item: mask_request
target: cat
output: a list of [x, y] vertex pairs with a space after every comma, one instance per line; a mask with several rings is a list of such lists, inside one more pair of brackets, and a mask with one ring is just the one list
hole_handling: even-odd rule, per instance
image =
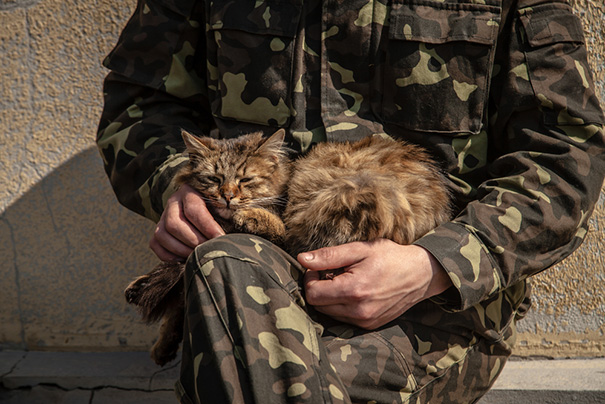
[[[355, 142], [317, 144], [310, 152], [289, 164], [284, 161], [285, 155], [269, 156], [275, 163], [287, 167], [273, 180], [279, 184], [273, 196], [264, 194], [262, 198], [276, 197], [280, 202], [284, 184], [287, 183], [287, 202], [281, 218], [283, 227], [275, 225], [269, 233], [247, 224], [254, 220], [245, 220], [245, 211], [224, 212], [224, 201], [217, 206], [207, 197], [219, 222], [229, 230], [243, 231], [269, 238], [295, 256], [300, 252], [356, 241], [369, 241], [385, 237], [401, 244], [409, 244], [438, 225], [450, 219], [451, 213], [450, 195], [445, 177], [422, 147], [378, 136], [371, 136]], [[173, 359], [181, 339], [184, 313], [181, 281], [183, 266], [174, 272], [168, 264], [161, 264], [149, 274], [134, 281], [126, 290], [127, 301], [140, 306], [144, 319], [151, 322], [164, 317], [159, 339], [152, 349], [152, 357], [160, 366]], [[189, 184], [199, 189], [205, 170], [198, 170], [197, 165], [204, 165], [204, 159], [194, 154], [196, 138], [185, 140], [191, 157], [189, 168], [179, 177], [179, 182]], [[238, 154], [235, 147], [224, 152], [225, 165], [218, 167], [223, 171], [228, 171], [229, 154]], [[261, 164], [259, 155], [245, 164]], [[339, 271], [329, 271], [324, 279], [339, 275]], [[269, 142], [276, 146], [284, 140], [282, 132], [278, 141]], [[212, 140], [213, 145], [224, 141]], [[264, 179], [270, 181], [271, 177], [265, 174]], [[270, 208], [271, 214], [280, 212]], [[220, 173], [210, 174], [217, 177]]]
[[[225, 232], [240, 232], [258, 235], [279, 245], [284, 244], [285, 226], [279, 215], [285, 204], [286, 183], [290, 175], [290, 161], [283, 145], [285, 132], [282, 128], [268, 138], [263, 138], [261, 132], [248, 134], [235, 139], [215, 139], [211, 137], [197, 137], [185, 131], [181, 131], [189, 161], [177, 174], [175, 180], [178, 185], [187, 184], [201, 194], [209, 210]], [[151, 323], [162, 319], [158, 340], [151, 349], [151, 357], [161, 367], [175, 358], [182, 336], [184, 309], [183, 280], [184, 264], [177, 262], [164, 262], [159, 264], [149, 273], [136, 279], [128, 285], [124, 292], [127, 302], [136, 305], [145, 321]]]

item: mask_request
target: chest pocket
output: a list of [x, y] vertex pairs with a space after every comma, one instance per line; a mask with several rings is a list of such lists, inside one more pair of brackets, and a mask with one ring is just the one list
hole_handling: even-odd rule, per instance
[[383, 96], [383, 118], [388, 122], [402, 126], [410, 130], [456, 134], [461, 133], [477, 133], [482, 129], [501, 11], [498, 0], [486, 1], [495, 5], [428, 1], [405, 1], [393, 4], [391, 14], [387, 58], [384, 75], [385, 81]]
[[208, 13], [208, 78], [211, 106], [213, 114], [220, 118], [274, 126], [285, 126], [289, 120], [291, 115], [291, 92], [294, 44], [302, 9], [302, 0], [270, 1], [259, 1], [213, 0]]
[[528, 44], [524, 49], [530, 81], [537, 97], [543, 100], [544, 119], [546, 124], [583, 125], [587, 123], [603, 123], [604, 119], [597, 96], [594, 91], [594, 85], [588, 64], [581, 21], [573, 13], [572, 9], [568, 4], [555, 2], [520, 9], [519, 14]]

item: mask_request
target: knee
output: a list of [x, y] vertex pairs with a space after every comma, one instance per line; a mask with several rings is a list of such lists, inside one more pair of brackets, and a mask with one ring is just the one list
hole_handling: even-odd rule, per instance
[[206, 279], [201, 284], [208, 282], [216, 287], [219, 285], [236, 284], [239, 282], [233, 282], [233, 278], [245, 274], [249, 274], [255, 272], [254, 268], [258, 266], [252, 250], [247, 245], [251, 242], [238, 234], [229, 234], [205, 242], [195, 248], [193, 252], [188, 259], [185, 268], [185, 283], [189, 286], [193, 283], [200, 283], [194, 280]]
[[294, 259], [274, 244], [260, 237], [248, 234], [229, 234], [210, 240], [198, 246], [188, 260], [187, 271], [189, 276], [198, 271], [205, 276], [215, 269], [224, 277], [242, 276], [244, 274], [249, 277], [258, 279], [268, 277], [280, 284], [290, 286], [291, 282], [298, 281], [304, 271]]
[[220, 257], [230, 257], [238, 259], [250, 260], [259, 254], [259, 246], [270, 242], [259, 237], [246, 234], [228, 234], [209, 240], [197, 246], [191, 256], [198, 262], [210, 259], [214, 259]]

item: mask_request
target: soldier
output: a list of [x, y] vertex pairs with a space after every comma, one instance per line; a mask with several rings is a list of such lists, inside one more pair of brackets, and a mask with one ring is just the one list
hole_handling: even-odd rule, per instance
[[[526, 278], [559, 262], [582, 243], [604, 176], [603, 117], [588, 67], [581, 24], [565, 0], [326, 1], [142, 0], [104, 64], [111, 70], [105, 81], [105, 104], [97, 140], [119, 202], [158, 223], [149, 245], [161, 260], [188, 259], [186, 278], [187, 306], [181, 377], [176, 388], [181, 403], [295, 402], [300, 403], [466, 403], [475, 402], [490, 388], [510, 355], [515, 336], [515, 323], [530, 306]], [[224, 235], [199, 196], [186, 186], [175, 189], [173, 175], [184, 161], [181, 128], [203, 136], [216, 127], [225, 138], [261, 129], [267, 133], [286, 127], [289, 146], [301, 154], [317, 142], [353, 140], [379, 132], [425, 146], [450, 178], [457, 216], [407, 247], [387, 241], [349, 244], [302, 254], [296, 260], [266, 241], [247, 235]], [[317, 269], [364, 268], [351, 277], [318, 280]]]

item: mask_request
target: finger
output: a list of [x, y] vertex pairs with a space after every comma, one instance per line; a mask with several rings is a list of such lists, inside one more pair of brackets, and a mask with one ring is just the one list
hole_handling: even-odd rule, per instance
[[321, 279], [321, 272], [309, 270], [305, 274], [304, 278], [305, 294], [306, 301], [313, 306], [326, 306], [342, 304], [347, 304], [351, 300], [347, 291], [350, 286], [350, 274], [346, 272], [331, 279]]
[[185, 185], [185, 190], [186, 192], [183, 197], [183, 213], [188, 222], [191, 223], [194, 228], [207, 239], [218, 237], [224, 235], [224, 231], [211, 214], [208, 209], [205, 202], [200, 194], [195, 191], [190, 187]]
[[366, 315], [362, 312], [358, 314], [355, 308], [348, 305], [331, 305], [327, 306], [323, 306], [315, 307], [316, 310], [340, 322], [351, 324], [361, 328], [370, 329], [375, 328], [376, 321], [374, 317]]
[[328, 305], [326, 306], [314, 306], [314, 309], [328, 316], [341, 322], [350, 323], [354, 320], [350, 318], [347, 312], [347, 307], [344, 305]]
[[357, 304], [333, 304], [335, 305], [317, 306], [313, 306], [316, 310], [333, 318], [341, 322], [352, 324], [361, 328], [368, 329], [373, 329], [390, 321], [398, 317], [401, 313], [391, 310], [381, 311], [371, 305]]
[[299, 254], [297, 258], [301, 265], [307, 269], [314, 271], [330, 269], [336, 269], [350, 266], [362, 260], [366, 255], [366, 245], [362, 242], [356, 242], [333, 247], [328, 247], [312, 251]]
[[351, 324], [357, 327], [368, 330], [373, 330], [383, 325], [379, 321], [373, 320], [361, 320], [353, 318], [347, 317], [333, 316], [329, 316], [336, 320], [343, 323]]
[[[157, 228], [161, 231], [165, 230], [169, 235], [190, 248], [194, 248], [198, 245], [208, 240], [193, 224], [188, 221], [184, 212], [184, 208], [181, 202], [177, 200], [175, 200], [168, 203]], [[167, 235], [161, 235], [166, 237], [166, 242], [171, 241], [167, 238]]]
[[155, 253], [156, 250], [161, 251], [159, 247], [178, 257], [185, 258], [193, 251], [193, 247], [185, 244], [166, 230], [162, 221], [160, 221], [150, 242], [150, 246]]
[[172, 253], [161, 246], [156, 240], [152, 238], [149, 244], [149, 246], [156, 256], [161, 260], [165, 262], [183, 261], [187, 257], [182, 257]]

